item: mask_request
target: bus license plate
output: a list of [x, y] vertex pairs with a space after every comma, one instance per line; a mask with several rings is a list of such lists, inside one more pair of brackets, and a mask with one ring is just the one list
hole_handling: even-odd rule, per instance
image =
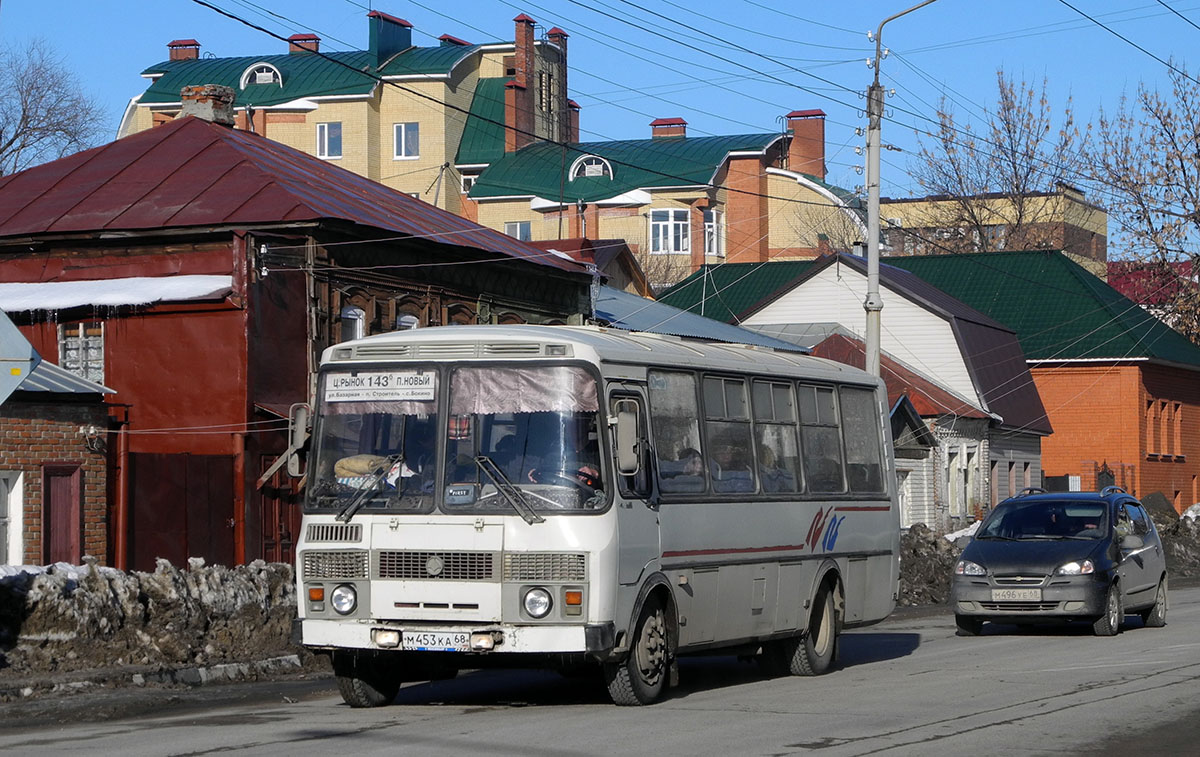
[[992, 601], [1000, 602], [1007, 601], [1041, 601], [1042, 597], [1042, 589], [993, 589], [991, 592]]
[[433, 631], [411, 632], [407, 631], [402, 633], [401, 648], [405, 650], [420, 651], [443, 651], [464, 652], [469, 651], [470, 634], [466, 632], [448, 631]]

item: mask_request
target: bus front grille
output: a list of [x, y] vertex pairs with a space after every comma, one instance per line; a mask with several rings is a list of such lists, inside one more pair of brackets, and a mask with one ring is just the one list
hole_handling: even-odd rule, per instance
[[585, 556], [580, 553], [504, 553], [504, 580], [511, 581], [581, 582], [586, 580], [586, 565]]
[[361, 524], [341, 524], [313, 523], [308, 525], [307, 536], [307, 542], [361, 542], [362, 528]]
[[322, 579], [366, 579], [368, 572], [368, 552], [343, 550], [341, 551], [305, 551], [302, 555], [302, 576], [303, 580]]
[[378, 578], [385, 579], [476, 581], [495, 580], [495, 554], [490, 552], [406, 551], [378, 551]]

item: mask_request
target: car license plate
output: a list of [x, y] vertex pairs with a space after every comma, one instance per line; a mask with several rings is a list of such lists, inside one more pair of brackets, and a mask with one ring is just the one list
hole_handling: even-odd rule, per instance
[[1035, 588], [1033, 589], [993, 589], [991, 592], [992, 601], [998, 602], [1011, 601], [1041, 601], [1042, 597], [1042, 590]]
[[402, 633], [401, 648], [405, 650], [420, 651], [445, 651], [464, 652], [469, 651], [470, 634], [466, 632], [450, 631], [424, 631], [418, 632], [406, 631]]

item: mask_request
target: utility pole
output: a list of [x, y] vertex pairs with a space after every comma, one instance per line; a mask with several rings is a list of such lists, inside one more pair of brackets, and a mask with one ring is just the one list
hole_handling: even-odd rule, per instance
[[867, 158], [866, 179], [868, 197], [867, 290], [864, 306], [866, 314], [865, 348], [866, 354], [866, 370], [876, 376], [880, 375], [881, 312], [883, 305], [879, 289], [880, 223], [880, 177], [881, 126], [884, 94], [879, 78], [880, 63], [884, 52], [882, 47], [881, 38], [883, 26], [890, 21], [930, 4], [936, 0], [925, 0], [919, 4], [883, 20], [875, 33], [876, 53], [873, 63], [874, 79], [867, 92], [867, 107], [868, 123], [866, 143]]

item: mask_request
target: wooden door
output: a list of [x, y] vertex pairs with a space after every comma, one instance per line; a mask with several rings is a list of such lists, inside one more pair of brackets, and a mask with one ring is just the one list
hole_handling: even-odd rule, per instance
[[[262, 547], [262, 558], [269, 562], [293, 563], [295, 558], [295, 542], [299, 534], [301, 514], [299, 495], [293, 489], [291, 477], [283, 470], [278, 470], [258, 492]], [[274, 461], [274, 456], [263, 456], [260, 460], [260, 470], [266, 470]]]
[[61, 562], [77, 565], [81, 563], [82, 509], [82, 472], [78, 465], [50, 465], [43, 468], [43, 560], [46, 565]]

